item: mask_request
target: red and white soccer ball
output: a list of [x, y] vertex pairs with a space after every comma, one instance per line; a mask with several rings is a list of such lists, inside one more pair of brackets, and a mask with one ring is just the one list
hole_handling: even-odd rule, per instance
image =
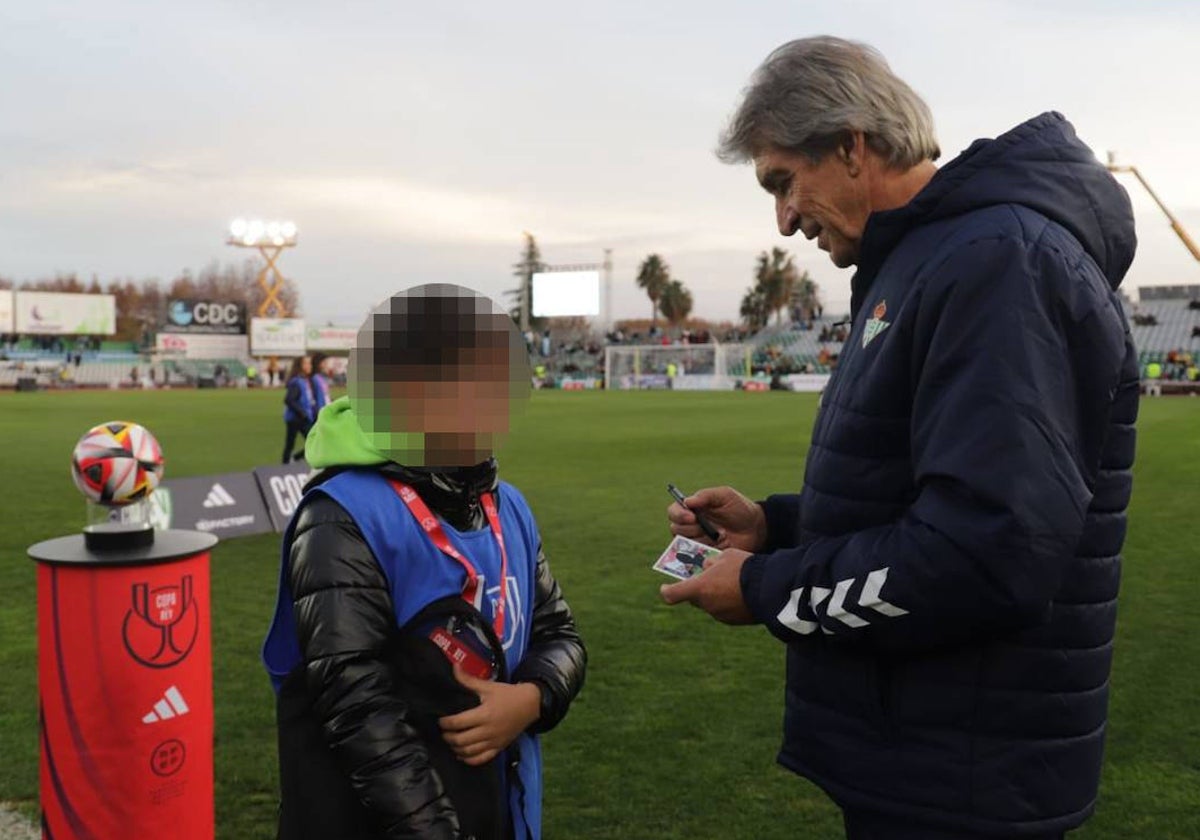
[[111, 421], [96, 426], [85, 433], [76, 445], [72, 455], [72, 476], [77, 487], [90, 501], [109, 507], [121, 507], [145, 498], [158, 486], [163, 470], [162, 450], [154, 436], [145, 428], [135, 423], [124, 421]]

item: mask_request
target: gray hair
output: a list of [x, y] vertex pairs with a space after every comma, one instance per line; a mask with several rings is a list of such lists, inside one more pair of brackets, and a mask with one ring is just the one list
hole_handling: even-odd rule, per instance
[[744, 163], [770, 148], [803, 153], [815, 162], [839, 146], [851, 131], [863, 132], [870, 148], [884, 157], [890, 167], [905, 169], [940, 156], [930, 109], [910, 86], [894, 74], [881, 54], [871, 46], [826, 35], [790, 41], [774, 50], [756, 70], [743, 94], [743, 100], [720, 139], [716, 155], [725, 163]]

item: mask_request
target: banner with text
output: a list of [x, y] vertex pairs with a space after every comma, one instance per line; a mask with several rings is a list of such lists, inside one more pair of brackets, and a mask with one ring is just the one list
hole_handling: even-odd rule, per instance
[[189, 299], [170, 299], [167, 306], [167, 315], [163, 330], [169, 332], [196, 333], [245, 334], [246, 329], [244, 304], [238, 302]]
[[251, 318], [250, 346], [252, 354], [256, 356], [300, 356], [306, 353], [306, 338], [305, 321], [301, 319], [257, 318]]
[[168, 479], [151, 495], [152, 521], [156, 528], [178, 528], [202, 531], [223, 538], [272, 532], [273, 528], [253, 473], [244, 472], [209, 476]]
[[303, 495], [303, 486], [316, 471], [300, 460], [291, 464], [259, 467], [254, 470], [254, 476], [257, 481], [274, 527], [276, 531], [283, 532], [292, 515], [295, 511]]
[[167, 333], [161, 332], [156, 335], [156, 350], [161, 353], [169, 353], [188, 359], [204, 360], [223, 359], [241, 359], [249, 356], [249, 341], [246, 335], [226, 335]]
[[328, 326], [324, 327], [308, 326], [306, 336], [306, 346], [308, 351], [341, 352], [347, 352], [353, 347], [357, 334], [357, 329], [344, 327], [336, 327]]
[[15, 294], [15, 320], [14, 331], [21, 334], [36, 335], [58, 334], [115, 335], [116, 319], [115, 299], [113, 295], [18, 291]]

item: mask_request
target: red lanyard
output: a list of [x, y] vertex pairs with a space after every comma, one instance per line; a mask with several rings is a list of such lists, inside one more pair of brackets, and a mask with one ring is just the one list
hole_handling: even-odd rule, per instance
[[[479, 591], [479, 576], [475, 566], [452, 545], [438, 520], [419, 496], [411, 487], [397, 480], [389, 481], [416, 520], [439, 550], [459, 563], [466, 573], [467, 579], [463, 589], [463, 598], [478, 608], [482, 606], [482, 597]], [[497, 509], [491, 494], [487, 493], [480, 497], [487, 521], [499, 547], [502, 561], [498, 595], [493, 618], [493, 625], [498, 638], [503, 639], [504, 634], [507, 579], [507, 556]]]

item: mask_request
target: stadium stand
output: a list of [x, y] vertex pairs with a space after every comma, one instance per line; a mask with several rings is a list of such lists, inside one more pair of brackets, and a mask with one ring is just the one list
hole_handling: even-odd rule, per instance
[[751, 337], [746, 343], [750, 349], [752, 373], [770, 372], [787, 373], [803, 372], [814, 373], [829, 373], [836, 365], [848, 328], [848, 316], [838, 317], [824, 316], [810, 322], [811, 329], [803, 329], [796, 323], [780, 326], [770, 326]]
[[1127, 313], [1135, 343], [1141, 353], [1165, 353], [1171, 350], [1189, 347], [1200, 338], [1193, 335], [1193, 329], [1200, 324], [1200, 310], [1189, 308], [1190, 300], [1151, 300], [1128, 306]]
[[[672, 361], [690, 374], [713, 373], [729, 376], [805, 373], [826, 374], [834, 370], [849, 328], [847, 316], [823, 315], [808, 321], [769, 326], [750, 336], [733, 327], [719, 335], [674, 328], [627, 334], [618, 329], [601, 337], [585, 322], [559, 327], [549, 337], [549, 354], [544, 354], [543, 334], [527, 333], [531, 363], [548, 385], [571, 379], [604, 378], [606, 345], [671, 346], [685, 353], [643, 354], [643, 373], [663, 373]], [[222, 387], [245, 384], [249, 367], [262, 368], [262, 363], [248, 358], [197, 360], [150, 355], [133, 342], [69, 336], [31, 337], [0, 336], [0, 388], [14, 388], [23, 380], [33, 379], [39, 387], [86, 387], [119, 388], [174, 386]], [[1155, 381], [1200, 393], [1200, 286], [1142, 287], [1139, 303], [1121, 299], [1140, 358], [1144, 378], [1153, 370]], [[684, 345], [705, 345], [718, 340], [725, 352], [715, 355], [710, 351], [687, 356]], [[729, 370], [710, 372], [714, 359], [720, 359]]]

